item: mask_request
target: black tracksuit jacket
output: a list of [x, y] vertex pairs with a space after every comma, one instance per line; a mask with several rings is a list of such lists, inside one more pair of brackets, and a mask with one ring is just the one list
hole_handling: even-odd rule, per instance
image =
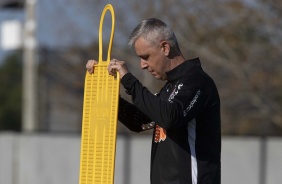
[[186, 61], [172, 70], [166, 73], [168, 80], [158, 95], [154, 95], [145, 87], [130, 73], [126, 74], [120, 81], [125, 88], [127, 93], [131, 95], [133, 104], [129, 103], [120, 97], [119, 106], [119, 120], [132, 131], [139, 132], [152, 127], [154, 131], [152, 142], [151, 159], [151, 184], [220, 184], [221, 169], [220, 156], [221, 152], [220, 101], [217, 89], [212, 79], [201, 68], [200, 60], [197, 58]]

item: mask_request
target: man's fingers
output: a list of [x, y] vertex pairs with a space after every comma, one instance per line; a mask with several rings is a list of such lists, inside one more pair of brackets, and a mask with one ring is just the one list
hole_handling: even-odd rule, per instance
[[119, 62], [121, 62], [115, 59], [112, 60], [111, 60], [108, 66], [108, 71], [110, 75], [116, 76], [116, 72], [119, 71], [120, 66], [121, 67]]
[[127, 72], [128, 74], [128, 70], [124, 61], [121, 61], [116, 59], [112, 59], [109, 64], [108, 67], [108, 71], [110, 75], [116, 76], [116, 72], [119, 72], [120, 76], [121, 79]]
[[99, 63], [95, 60], [88, 60], [87, 65], [86, 63], [86, 68], [89, 73], [92, 74], [94, 71], [94, 65], [98, 64]]

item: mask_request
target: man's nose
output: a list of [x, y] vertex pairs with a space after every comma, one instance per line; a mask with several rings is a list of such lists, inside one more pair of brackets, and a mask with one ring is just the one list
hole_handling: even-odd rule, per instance
[[148, 67], [147, 62], [142, 59], [140, 61], [140, 66], [142, 69], [146, 69]]

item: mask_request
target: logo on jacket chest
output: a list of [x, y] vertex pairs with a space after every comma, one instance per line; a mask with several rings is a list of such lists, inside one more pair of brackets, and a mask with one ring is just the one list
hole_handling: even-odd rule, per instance
[[[180, 84], [176, 84], [175, 87], [171, 93], [168, 99], [168, 100], [171, 104], [173, 101], [172, 101], [175, 97], [175, 95], [176, 97], [178, 93], [181, 88], [182, 88], [183, 84], [181, 82]], [[169, 92], [170, 91], [168, 87], [167, 92]]]

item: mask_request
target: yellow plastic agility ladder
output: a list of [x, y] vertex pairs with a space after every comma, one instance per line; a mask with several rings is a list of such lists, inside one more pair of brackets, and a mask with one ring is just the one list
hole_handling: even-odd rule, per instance
[[[115, 18], [113, 6], [109, 4], [107, 4], [104, 9], [101, 16], [99, 30], [99, 55], [98, 64], [94, 66], [94, 73], [91, 75], [86, 71], [84, 93], [83, 116], [80, 161], [80, 173], [79, 184], [113, 184], [114, 182], [115, 154], [116, 148], [116, 133], [118, 114], [119, 87], [120, 83], [119, 73], [115, 76], [111, 76], [108, 74], [107, 67], [110, 61], [111, 48], [114, 35]], [[109, 9], [112, 19], [112, 26], [108, 51], [106, 62], [102, 60], [102, 28], [105, 14]]]

